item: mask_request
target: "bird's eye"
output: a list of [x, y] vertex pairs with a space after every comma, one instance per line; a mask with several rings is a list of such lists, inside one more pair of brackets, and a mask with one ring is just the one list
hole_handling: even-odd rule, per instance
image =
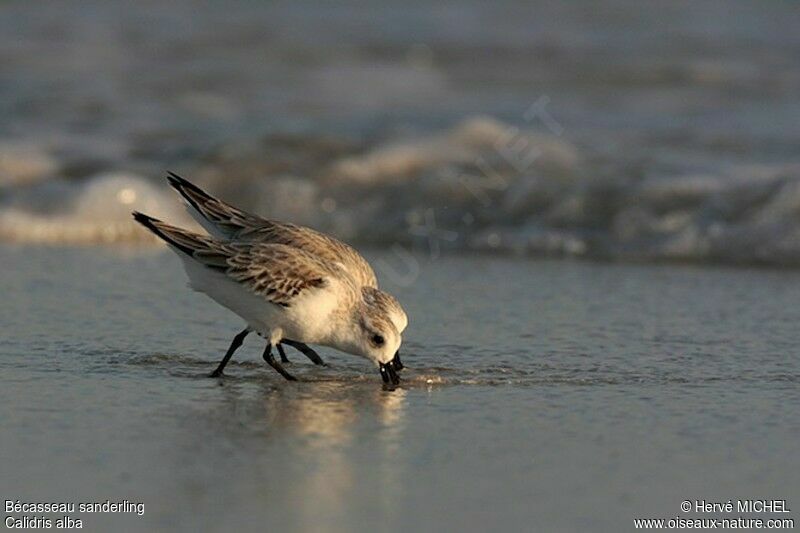
[[384, 337], [378, 334], [373, 334], [370, 339], [373, 344], [379, 347], [383, 345], [385, 341]]

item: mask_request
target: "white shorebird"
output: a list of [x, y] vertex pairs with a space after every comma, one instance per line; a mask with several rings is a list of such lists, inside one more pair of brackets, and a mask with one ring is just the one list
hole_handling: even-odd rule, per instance
[[[211, 235], [220, 240], [230, 242], [256, 242], [286, 245], [303, 250], [322, 260], [338, 264], [350, 274], [361, 291], [363, 298], [373, 306], [383, 310], [390, 318], [398, 333], [402, 334], [407, 326], [408, 318], [399, 302], [391, 295], [379, 289], [375, 273], [365, 258], [350, 246], [334, 238], [307, 227], [263, 218], [235, 207], [209, 194], [197, 186], [174, 173], [170, 172], [167, 178], [170, 184], [181, 196], [191, 216]], [[317, 353], [305, 344], [294, 339], [284, 338], [282, 342], [296, 348], [317, 364], [324, 364]], [[244, 330], [235, 337], [227, 358], [223, 360], [216, 372], [221, 373], [230, 356], [241, 344], [250, 330]], [[398, 353], [391, 363], [398, 372], [403, 367]], [[289, 361], [279, 343], [277, 347], [283, 363]]]
[[[247, 321], [246, 332], [255, 331], [269, 342], [262, 357], [287, 380], [295, 380], [272, 355], [272, 349], [286, 337], [305, 343], [320, 344], [370, 359], [379, 367], [384, 382], [399, 383], [399, 378], [393, 360], [401, 345], [401, 337], [388, 314], [373, 301], [365, 299], [357, 283], [342, 265], [321, 259], [304, 250], [283, 244], [248, 241], [223, 241], [175, 227], [138, 212], [133, 213], [135, 219], [167, 243], [182, 260], [192, 288], [209, 296]], [[227, 362], [232, 352], [230, 348], [223, 362]]]

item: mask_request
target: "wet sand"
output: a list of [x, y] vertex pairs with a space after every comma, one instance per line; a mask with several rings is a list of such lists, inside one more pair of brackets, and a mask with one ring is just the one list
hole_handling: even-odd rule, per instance
[[145, 515], [82, 515], [85, 530], [285, 530], [289, 531], [522, 529], [617, 531], [632, 529], [633, 517], [673, 517], [682, 499], [785, 498], [790, 508], [800, 500], [796, 446], [800, 426], [798, 340], [800, 273], [784, 271], [619, 265], [445, 256], [433, 262], [421, 257], [420, 277], [410, 287], [393, 287], [412, 318], [403, 351], [407, 369], [401, 389], [384, 391], [377, 370], [350, 356], [320, 349], [332, 366], [318, 369], [291, 351], [292, 369], [304, 381], [287, 384], [260, 360], [261, 343], [249, 338], [222, 380], [206, 378], [240, 324], [204, 297], [188, 290], [178, 262], [167, 251], [12, 247], [0, 247], [4, 268], [0, 347], [1, 492], [9, 499], [84, 501], [127, 500], [145, 503]]

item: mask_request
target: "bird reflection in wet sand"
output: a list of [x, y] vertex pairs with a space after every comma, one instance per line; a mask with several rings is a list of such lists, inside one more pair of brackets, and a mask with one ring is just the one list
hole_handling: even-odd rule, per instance
[[[357, 494], [364, 489], [355, 485], [365, 477], [373, 477], [382, 514], [389, 517], [396, 511], [393, 502], [397, 501], [402, 487], [395, 467], [405, 424], [407, 392], [401, 389], [389, 392], [369, 387], [365, 383], [349, 384], [332, 382], [326, 384], [312, 394], [300, 396], [284, 391], [277, 391], [268, 397], [269, 408], [277, 413], [272, 423], [295, 436], [300, 444], [292, 447], [297, 460], [306, 461], [305, 475], [293, 482], [290, 494], [294, 501], [303, 502], [299, 514], [310, 528], [342, 513], [348, 502], [357, 501]], [[364, 474], [361, 464], [361, 453], [379, 454], [378, 463], [386, 467]], [[373, 450], [360, 451], [364, 438], [373, 442]], [[371, 439], [361, 433], [369, 431]]]

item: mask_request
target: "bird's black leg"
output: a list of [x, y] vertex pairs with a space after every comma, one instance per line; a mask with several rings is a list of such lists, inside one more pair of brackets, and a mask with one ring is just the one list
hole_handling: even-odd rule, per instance
[[282, 343], [293, 347], [302, 353], [311, 360], [314, 364], [321, 365], [325, 365], [325, 364], [321, 357], [311, 348], [307, 345], [303, 343], [294, 341], [287, 339], [282, 339]]
[[216, 369], [210, 375], [210, 377], [218, 377], [222, 375], [225, 367], [234, 353], [242, 344], [244, 339], [250, 332], [250, 328], [247, 328], [235, 336], [228, 350]]
[[290, 381], [297, 381], [297, 379], [286, 371], [280, 363], [276, 361], [272, 355], [272, 344], [268, 343], [263, 354], [264, 360], [277, 371], [286, 379]]
[[282, 363], [288, 363], [289, 361], [287, 356], [286, 355], [281, 343], [280, 343], [278, 344], [277, 345], [277, 349], [279, 353], [280, 357]]

